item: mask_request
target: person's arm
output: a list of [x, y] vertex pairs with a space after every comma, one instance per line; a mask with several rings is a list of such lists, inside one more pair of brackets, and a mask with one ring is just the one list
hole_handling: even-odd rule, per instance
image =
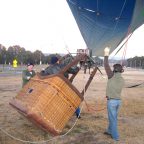
[[109, 48], [105, 48], [104, 51], [104, 66], [106, 73], [108, 77], [108, 79], [112, 78], [113, 74], [113, 72], [110, 67], [109, 64], [108, 58], [109, 54]]
[[45, 76], [50, 75], [49, 71], [49, 67], [45, 68], [47, 69], [41, 71], [40, 74], [41, 76]]
[[27, 82], [30, 78], [30, 76], [27, 76], [27, 71], [25, 70], [22, 72], [22, 76], [23, 80], [27, 80]]
[[36, 74], [36, 73], [33, 69], [33, 76], [37, 75]]
[[22, 73], [22, 87], [30, 80], [30, 76], [27, 76], [27, 70], [24, 70]]

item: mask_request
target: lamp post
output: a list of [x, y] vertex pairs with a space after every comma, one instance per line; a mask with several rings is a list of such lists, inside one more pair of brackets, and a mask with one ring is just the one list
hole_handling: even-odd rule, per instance
[[42, 64], [41, 57], [41, 51], [40, 54], [40, 66]]

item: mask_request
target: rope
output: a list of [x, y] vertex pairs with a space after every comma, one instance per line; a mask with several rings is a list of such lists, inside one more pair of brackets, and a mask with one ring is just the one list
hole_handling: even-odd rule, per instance
[[[126, 37], [127, 37], [127, 39], [126, 42], [118, 50], [115, 54], [112, 59], [114, 58], [114, 56], [116, 56], [116, 54], [121, 50], [122, 47], [125, 46], [124, 51], [123, 51], [123, 56], [122, 56], [121, 64], [123, 64], [123, 61], [125, 60], [126, 52], [127, 51], [127, 43], [130, 37], [132, 36], [133, 33], [129, 36], [130, 33], [130, 27], [128, 28], [128, 31]], [[117, 20], [119, 20], [121, 16], [126, 3], [126, 0], [124, 2], [123, 6], [122, 7], [120, 14]], [[116, 27], [118, 23], [118, 21], [116, 23], [115, 27], [114, 28], [113, 32], [112, 32], [112, 35], [114, 34], [114, 32], [116, 30]], [[129, 37], [128, 36], [129, 36]]]
[[[106, 107], [99, 109], [96, 110], [96, 109], [90, 107], [84, 98], [84, 101], [88, 111], [90, 112], [91, 111], [97, 111], [95, 112], [100, 111], [107, 109], [106, 108]], [[101, 77], [105, 79], [103, 76], [103, 74], [98, 67], [97, 68], [99, 71], [101, 75]]]
[[102, 111], [106, 109], [106, 107], [100, 109], [96, 109], [89, 106], [85, 100], [84, 101], [86, 106], [89, 112], [93, 111], [91, 112], [96, 111], [94, 112]]
[[[131, 34], [130, 33], [130, 25], [128, 31], [127, 35], [127, 39], [124, 43], [118, 50], [115, 54], [114, 57], [122, 48], [128, 41], [133, 34], [133, 31]], [[140, 18], [138, 17], [143, 16], [144, 12], [143, 14], [144, 10], [143, 8], [137, 18]], [[129, 34], [131, 35], [128, 37]], [[136, 26], [135, 29], [137, 28]], [[126, 47], [126, 49], [127, 49], [127, 48]], [[126, 55], [126, 54], [125, 53], [125, 55]]]
[[127, 39], [126, 42], [124, 46], [125, 46], [123, 53], [122, 60], [121, 61], [121, 65], [123, 65], [123, 61], [124, 61], [126, 56], [127, 46], [129, 38], [128, 35], [129, 37], [130, 31], [130, 27], [128, 28], [127, 37], [126, 35]]
[[[78, 117], [75, 122], [71, 128], [72, 129], [70, 129], [64, 134], [60, 136], [58, 136], [54, 138], [48, 139], [50, 140], [36, 141], [29, 141], [23, 140], [13, 136], [6, 131], [0, 127], [0, 130], [8, 136], [11, 137], [11, 138], [24, 143], [31, 143], [35, 144], [39, 143], [37, 144], [43, 143], [50, 142], [48, 141], [56, 140], [57, 139], [65, 136], [72, 131], [76, 124], [78, 120]], [[125, 5], [126, 1], [126, 0], [125, 1], [121, 10], [120, 14], [118, 18], [120, 18], [121, 15]], [[117, 21], [112, 33], [112, 37], [113, 35], [113, 34], [116, 29], [118, 22], [119, 21]], [[80, 115], [83, 108], [84, 103], [83, 102], [80, 110]], [[85, 85], [84, 87], [84, 100], [86, 104], [85, 97]], [[102, 109], [98, 110], [100, 111], [106, 109], [104, 108]], [[100, 72], [102, 74], [100, 70], [98, 69]]]
[[113, 57], [117, 55], [116, 54], [118, 54], [118, 53], [127, 42], [129, 40], [133, 33], [130, 34], [130, 35], [121, 47], [119, 48]]
[[133, 88], [144, 84], [144, 82], [142, 82], [142, 83], [130, 86], [124, 88]]
[[[78, 117], [75, 122], [71, 128], [64, 134], [59, 136], [54, 137], [56, 138], [47, 139], [49, 140], [37, 141], [28, 141], [21, 139], [18, 138], [13, 136], [13, 135], [10, 134], [2, 128], [0, 126], [0, 130], [8, 136], [13, 139], [24, 143], [28, 143], [37, 144], [49, 142], [55, 140], [59, 138], [61, 138], [65, 136], [72, 131], [76, 124], [78, 120]], [[80, 110], [80, 115], [83, 107], [83, 102]], [[85, 92], [84, 90], [84, 94], [85, 96]]]
[[40, 141], [28, 141], [17, 138], [13, 136], [6, 131], [0, 127], [0, 130], [8, 136], [11, 137], [11, 138], [24, 143], [30, 143], [37, 144], [38, 142], [38, 144], [42, 143], [46, 143], [47, 142], [52, 141], [65, 136], [72, 131], [72, 130], [75, 126], [78, 120], [78, 118], [77, 118], [74, 124], [71, 128], [72, 129], [68, 129], [70, 130], [64, 134], [60, 136], [56, 136], [56, 137], [48, 140]]
[[[111, 37], [113, 37], [115, 31], [118, 24], [120, 18], [124, 9], [126, 2], [126, 0], [125, 0], [122, 7], [119, 15], [117, 19], [116, 18], [116, 23], [114, 27], [112, 32]], [[91, 109], [85, 100], [84, 101], [89, 112], [90, 110], [97, 111], [101, 111], [106, 109], [106, 107], [102, 108], [103, 109], [96, 110], [92, 108]], [[124, 49], [123, 58], [124, 59], [125, 58], [127, 47]], [[103, 74], [99, 68], [98, 69], [98, 70], [100, 73], [102, 77], [102, 79], [103, 77], [104, 79]], [[97, 13], [99, 11], [98, 8], [98, 0], [97, 1]], [[129, 35], [129, 31], [128, 29], [128, 33]]]
[[112, 37], [115, 31], [119, 21], [118, 21], [120, 18], [124, 9], [126, 2], [126, 0], [125, 0], [123, 4], [122, 8], [118, 17], [116, 17], [118, 18], [114, 20], [117, 20], [114, 28], [112, 32], [112, 36], [110, 37]]
[[[127, 44], [127, 42], [131, 36], [132, 36], [133, 32], [130, 34], [130, 32], [129, 33], [130, 35], [127, 39], [125, 42], [118, 50], [115, 54], [116, 55], [122, 48], [125, 44], [126, 42]], [[140, 13], [137, 17], [138, 19], [141, 15], [142, 17], [144, 13], [144, 9], [142, 9]], [[129, 25], [129, 30], [130, 31], [130, 27]], [[133, 28], [136, 29], [138, 27]]]
[[0, 87], [0, 91], [16, 91], [16, 89], [1, 89]]
[[96, 11], [98, 15], [99, 13], [99, 0], [97, 0], [97, 8]]

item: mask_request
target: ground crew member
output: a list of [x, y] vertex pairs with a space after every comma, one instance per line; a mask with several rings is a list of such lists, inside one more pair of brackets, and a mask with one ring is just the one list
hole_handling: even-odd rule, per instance
[[103, 133], [109, 135], [115, 140], [118, 141], [119, 139], [119, 135], [118, 131], [117, 124], [118, 111], [121, 104], [121, 95], [122, 89], [124, 85], [124, 80], [121, 75], [122, 72], [124, 71], [122, 65], [120, 64], [114, 64], [113, 67], [113, 72], [111, 69], [109, 65], [108, 58], [110, 49], [108, 47], [104, 49], [104, 65], [106, 73], [108, 77], [108, 79], [106, 91], [107, 102], [108, 120], [109, 124], [106, 132]]

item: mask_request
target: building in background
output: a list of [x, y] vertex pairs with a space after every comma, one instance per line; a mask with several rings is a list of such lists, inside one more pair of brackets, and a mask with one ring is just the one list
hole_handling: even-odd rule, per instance
[[92, 55], [92, 51], [91, 50], [87, 48], [88, 49], [77, 49], [77, 54], [86, 54], [91, 57]]

